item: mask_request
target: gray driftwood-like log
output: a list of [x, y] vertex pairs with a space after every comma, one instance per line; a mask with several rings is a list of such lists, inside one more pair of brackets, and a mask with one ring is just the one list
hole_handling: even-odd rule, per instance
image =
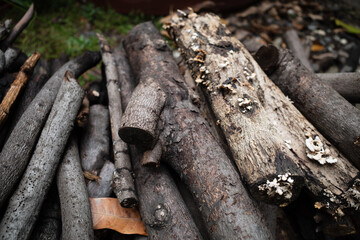
[[112, 192], [113, 192], [112, 184], [113, 174], [115, 170], [115, 167], [113, 163], [107, 160], [104, 164], [99, 174], [100, 179], [99, 179], [95, 181], [90, 181], [87, 186], [88, 191], [89, 193], [89, 197], [92, 198], [110, 197]]
[[90, 204], [89, 199], [89, 195], [87, 191], [85, 180], [82, 172], [79, 155], [77, 139], [74, 135], [69, 140], [62, 162], [59, 166], [56, 180], [60, 199], [62, 223], [62, 239], [94, 239], [94, 234]]
[[27, 239], [31, 233], [38, 215], [45, 196], [48, 191], [56, 173], [56, 170], [70, 134], [84, 94], [83, 90], [69, 71], [67, 71], [48, 118], [42, 131], [34, 152], [23, 176], [17, 188], [9, 201], [5, 214], [0, 223], [0, 239]]
[[278, 66], [276, 70], [272, 73], [270, 77], [279, 88], [294, 101], [294, 105], [302, 112], [307, 119], [312, 122], [317, 129], [324, 134], [325, 137], [360, 169], [360, 110], [357, 109], [347, 101], [329, 85], [325, 84], [313, 73], [304, 68], [296, 58], [292, 54], [285, 50], [280, 50]]
[[[202, 239], [202, 237], [197, 229], [189, 211], [186, 206], [174, 182], [165, 165], [155, 169], [148, 168], [141, 166], [139, 161], [141, 157], [142, 152], [138, 150], [135, 146], [130, 146], [131, 157], [134, 168], [136, 189], [139, 196], [139, 209], [148, 234], [152, 240], [173, 239]], [[119, 81], [121, 88], [122, 107], [125, 109], [135, 87], [135, 83], [122, 43], [121, 46], [115, 50], [114, 56], [117, 62], [119, 77]]]
[[345, 73], [320, 73], [316, 74], [323, 82], [324, 83], [328, 84], [342, 96], [349, 101], [355, 103], [360, 103], [360, 73], [358, 72], [349, 72]]
[[163, 144], [163, 153], [162, 157], [180, 176], [192, 193], [212, 239], [272, 239], [271, 233], [261, 213], [247, 193], [241, 182], [240, 177], [231, 163], [229, 159], [212, 134], [208, 125], [195, 106], [190, 102], [188, 92], [185, 87], [183, 78], [168, 46], [152, 23], [148, 22], [133, 28], [125, 39], [124, 45], [130, 60], [130, 64], [140, 82], [152, 78], [157, 81], [161, 88], [166, 94], [167, 100], [160, 118], [164, 126], [159, 138]]
[[245, 180], [253, 197], [261, 201], [284, 206], [297, 197], [304, 182], [302, 174], [296, 166], [297, 156], [286, 146], [285, 141], [279, 131], [275, 120], [270, 118], [268, 112], [273, 110], [264, 106], [263, 99], [265, 88], [257, 79], [267, 77], [264, 73], [256, 73], [254, 63], [251, 56], [237, 39], [229, 36], [229, 33], [216, 17], [211, 15], [199, 16], [191, 12], [189, 17], [182, 17], [174, 16], [170, 24], [170, 31], [179, 46], [197, 84], [201, 84], [204, 88], [204, 92], [226, 138], [238, 169]]
[[101, 46], [102, 58], [105, 68], [106, 81], [109, 103], [109, 110], [111, 122], [111, 132], [113, 147], [113, 152], [115, 167], [116, 169], [113, 176], [113, 189], [122, 207], [130, 208], [138, 205], [138, 199], [136, 195], [133, 177], [131, 173], [132, 171], [131, 161], [129, 156], [127, 144], [119, 137], [118, 132], [122, 116], [122, 107], [120, 91], [121, 91], [120, 87], [118, 84], [118, 71], [116, 67], [116, 63], [108, 43], [104, 36], [100, 34], [97, 34]]
[[80, 153], [82, 169], [85, 171], [89, 171], [91, 172], [99, 170], [102, 168], [106, 160], [109, 159], [110, 145], [110, 140], [109, 136], [110, 132], [110, 124], [109, 113], [108, 109], [104, 106], [100, 104], [96, 104], [91, 106], [89, 112], [89, 116], [87, 124], [85, 130], [84, 134], [81, 138], [80, 143]]
[[194, 75], [204, 89], [213, 110], [227, 139], [238, 167], [243, 177], [249, 184], [250, 190], [255, 198], [262, 200], [269, 194], [270, 199], [279, 197], [281, 201], [288, 196], [289, 188], [296, 194], [301, 184], [296, 185], [293, 175], [306, 176], [305, 181], [307, 187], [322, 204], [331, 211], [338, 211], [340, 215], [343, 208], [353, 207], [353, 203], [359, 202], [350, 193], [358, 177], [358, 170], [341, 155], [339, 151], [326, 140], [314, 127], [291, 103], [274, 83], [265, 75], [260, 67], [240, 42], [230, 36], [218, 17], [210, 14], [201, 16], [191, 13], [185, 17], [174, 16], [172, 21], [168, 26], [170, 30], [170, 35], [174, 36]]
[[21, 176], [30, 158], [30, 154], [33, 149], [50, 110], [54, 102], [59, 88], [64, 77], [65, 71], [71, 71], [76, 77], [80, 75], [85, 71], [98, 63], [100, 59], [100, 54], [97, 52], [88, 52], [68, 62], [51, 77], [36, 96], [19, 120], [17, 124], [11, 133], [0, 154], [0, 182], [3, 183], [0, 187], [0, 208], [4, 203], [9, 196], [10, 196], [11, 192]]
[[10, 33], [5, 40], [0, 43], [0, 46], [1, 50], [5, 51], [16, 39], [16, 38], [30, 22], [34, 14], [34, 4], [32, 3], [27, 11], [24, 15], [14, 27]]
[[137, 86], [134, 91], [128, 106], [127, 107], [121, 120], [121, 123], [119, 131], [119, 136], [126, 142], [130, 144], [142, 145], [145, 148], [153, 148], [156, 142], [158, 133], [157, 132], [157, 121], [164, 105], [166, 97], [159, 84], [153, 79], [149, 78]]
[[296, 30], [292, 29], [287, 31], [286, 31], [284, 35], [284, 39], [287, 45], [287, 46], [300, 61], [303, 65], [304, 67], [313, 72], [313, 70], [310, 63], [305, 51], [302, 45]]

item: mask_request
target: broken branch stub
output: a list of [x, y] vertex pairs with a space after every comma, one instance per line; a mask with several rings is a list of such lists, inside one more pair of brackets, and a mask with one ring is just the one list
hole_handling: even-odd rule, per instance
[[162, 153], [162, 145], [160, 141], [159, 141], [154, 145], [156, 146], [152, 149], [145, 151], [141, 159], [141, 164], [142, 166], [157, 167], [160, 165], [160, 161]]
[[166, 97], [159, 84], [154, 79], [150, 78], [145, 81], [139, 83], [139, 84], [135, 89], [128, 105], [122, 117], [119, 132], [119, 136], [126, 142], [130, 144], [140, 145], [145, 148], [152, 148], [157, 140], [157, 123], [165, 102]]

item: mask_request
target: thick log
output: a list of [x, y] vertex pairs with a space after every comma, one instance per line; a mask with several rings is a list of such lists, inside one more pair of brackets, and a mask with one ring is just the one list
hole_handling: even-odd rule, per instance
[[82, 169], [85, 171], [89, 171], [92, 172], [100, 170], [103, 166], [106, 160], [110, 158], [110, 140], [109, 136], [110, 132], [110, 125], [109, 112], [107, 108], [103, 105], [97, 104], [90, 107], [89, 113], [89, 117], [88, 122], [83, 135], [80, 140], [80, 152]]
[[121, 123], [119, 131], [119, 136], [126, 142], [130, 144], [142, 145], [145, 148], [153, 148], [156, 142], [158, 133], [157, 132], [157, 121], [164, 105], [166, 98], [165, 93], [161, 89], [159, 84], [154, 79], [150, 78], [137, 86], [134, 91], [127, 107], [121, 120]]
[[115, 170], [115, 167], [113, 163], [107, 160], [104, 164], [99, 174], [100, 179], [99, 179], [95, 181], [90, 181], [87, 186], [89, 197], [92, 198], [110, 197], [113, 191], [112, 184], [113, 174]]
[[[254, 73], [255, 67], [251, 56], [238, 40], [227, 35], [227, 31], [216, 17], [209, 15], [202, 17], [195, 14], [190, 14], [189, 18], [173, 17], [171, 24], [171, 31], [188, 63], [196, 82], [205, 87], [204, 92], [226, 138], [237, 166], [242, 176], [248, 184], [252, 196], [258, 200], [283, 206], [295, 199], [298, 195], [304, 182], [302, 174], [296, 166], [297, 156], [286, 146], [283, 138], [273, 120], [268, 117], [268, 112], [272, 110], [263, 105], [263, 96], [264, 86], [256, 79], [266, 77], [263, 73]], [[211, 32], [207, 27], [211, 26]]]
[[360, 110], [357, 109], [347, 101], [338, 93], [328, 85], [323, 83], [317, 76], [303, 67], [298, 60], [290, 53], [284, 50], [280, 50], [278, 66], [275, 72], [272, 73], [270, 77], [279, 88], [294, 101], [295, 106], [302, 112], [307, 119], [312, 122], [317, 129], [324, 134], [325, 137], [360, 169]]
[[[294, 175], [306, 176], [305, 181], [307, 187], [313, 194], [315, 198], [332, 211], [341, 214], [343, 208], [351, 207], [353, 200], [348, 191], [358, 177], [358, 170], [342, 156], [336, 148], [328, 143], [325, 139], [300, 113], [285, 96], [263, 72], [260, 67], [239, 41], [226, 35], [226, 31], [219, 18], [209, 14], [202, 16], [191, 13], [186, 17], [174, 17], [170, 25], [170, 33], [177, 41], [193, 72], [193, 76], [200, 76], [198, 82], [206, 83], [204, 90], [210, 101], [213, 110], [227, 139], [238, 167], [243, 177], [247, 182], [272, 172], [276, 177], [269, 177], [249, 185], [251, 193], [258, 199], [265, 199], [267, 193], [278, 202], [288, 195], [286, 191], [288, 184], [287, 178], [293, 179], [293, 176], [286, 175], [288, 172]], [[238, 122], [230, 122], [231, 117], [239, 115]], [[263, 157], [261, 161], [255, 157], [254, 152]], [[246, 98], [255, 100], [246, 105]], [[199, 60], [205, 64], [199, 66], [197, 62]], [[293, 188], [293, 196], [299, 190]], [[286, 172], [277, 175], [278, 170]], [[244, 143], [243, 148], [239, 148], [240, 143]], [[243, 97], [241, 93], [249, 93]], [[241, 125], [236, 125], [242, 122], [247, 124]], [[312, 147], [317, 144], [322, 147]], [[267, 121], [265, 125], [260, 121]], [[215, 33], [224, 33], [220, 36]], [[202, 52], [207, 52], [205, 57]], [[240, 103], [238, 96], [240, 92]], [[296, 183], [291, 181], [290, 185]], [[255, 121], [258, 125], [253, 125]]]
[[40, 53], [36, 52], [30, 56], [21, 68], [19, 73], [18, 73], [16, 78], [12, 84], [11, 84], [10, 88], [2, 101], [0, 105], [0, 127], [3, 125], [7, 118], [11, 108], [20, 93], [20, 92], [26, 84], [28, 80], [31, 76], [34, 68], [36, 64], [40, 57]]
[[124, 45], [129, 57], [131, 65], [141, 82], [152, 77], [159, 84], [167, 96], [167, 101], [160, 118], [164, 128], [159, 138], [163, 146], [163, 159], [176, 171], [192, 193], [212, 239], [272, 239], [271, 233], [265, 222], [261, 213], [247, 194], [238, 174], [229, 159], [212, 134], [205, 120], [194, 105], [190, 102], [183, 78], [173, 58], [169, 48], [154, 25], [148, 22], [134, 27], [125, 39]]
[[300, 61], [304, 67], [313, 72], [313, 70], [310, 63], [302, 44], [301, 43], [298, 35], [296, 30], [292, 29], [287, 31], [286, 31], [284, 35], [284, 39], [287, 45], [287, 46]]
[[[174, 182], [165, 165], [160, 167], [155, 170], [144, 167], [142, 167], [139, 161], [143, 153], [134, 146], [130, 146], [131, 157], [134, 168], [136, 189], [139, 195], [139, 209], [149, 237], [154, 240], [171, 239], [202, 239], [202, 237], [197, 229], [189, 211], [186, 206]], [[115, 58], [117, 63], [119, 75], [119, 82], [122, 90], [121, 94], [124, 111], [135, 87], [134, 79], [122, 44], [115, 51]], [[159, 216], [163, 213], [165, 213], [166, 218]], [[164, 207], [170, 211], [163, 212]]]
[[110, 46], [104, 36], [100, 34], [97, 34], [101, 46], [102, 58], [105, 68], [106, 83], [109, 102], [109, 110], [111, 122], [111, 132], [113, 147], [112, 146], [115, 166], [116, 169], [113, 176], [113, 189], [122, 207], [130, 208], [138, 205], [138, 199], [136, 195], [133, 177], [131, 173], [132, 169], [130, 158], [128, 152], [128, 145], [119, 137], [118, 132], [120, 125], [121, 127], [122, 109], [121, 97], [120, 94], [121, 90], [118, 84], [118, 80], [119, 78], [115, 60], [111, 51]]
[[59, 162], [74, 124], [75, 119], [84, 95], [84, 91], [73, 77], [69, 71], [67, 71], [50, 113], [28, 166], [17, 188], [11, 197], [4, 216], [0, 224], [0, 239], [27, 239], [31, 233], [38, 215], [45, 196], [48, 191], [56, 172], [57, 166]]
[[358, 72], [349, 72], [345, 73], [320, 73], [316, 74], [323, 82], [324, 83], [328, 84], [342, 96], [350, 102], [356, 103], [360, 103], [360, 73]]
[[40, 132], [51, 108], [66, 71], [70, 71], [77, 77], [89, 68], [97, 64], [100, 59], [100, 54], [97, 52], [88, 52], [77, 58], [68, 62], [51, 77], [28, 107], [11, 133], [0, 154], [0, 182], [3, 183], [0, 187], [0, 206], [1, 208], [21, 176], [30, 158], [30, 154], [34, 147], [38, 138]]
[[67, 148], [63, 159], [59, 167], [56, 180], [60, 199], [62, 223], [62, 239], [94, 239], [94, 234], [91, 211], [88, 192], [86, 186], [81, 167], [78, 148], [77, 139], [74, 134], [69, 140]]
[[10, 33], [5, 40], [1, 42], [0, 47], [0, 49], [4, 51], [15, 41], [17, 37], [29, 23], [31, 20], [34, 14], [34, 4], [31, 4], [29, 8], [22, 18], [19, 21], [14, 27]]

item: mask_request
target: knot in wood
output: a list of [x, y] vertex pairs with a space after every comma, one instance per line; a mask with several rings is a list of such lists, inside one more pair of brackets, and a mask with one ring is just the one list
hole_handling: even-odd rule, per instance
[[169, 220], [170, 216], [170, 210], [165, 204], [161, 204], [161, 203], [157, 205], [153, 215], [154, 215], [154, 220], [152, 224], [150, 225], [154, 228], [164, 228], [166, 224]]

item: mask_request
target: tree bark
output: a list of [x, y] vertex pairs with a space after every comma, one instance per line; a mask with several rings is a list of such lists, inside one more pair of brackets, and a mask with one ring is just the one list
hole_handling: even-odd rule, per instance
[[133, 28], [125, 39], [125, 48], [129, 56], [131, 65], [140, 82], [153, 78], [167, 95], [167, 101], [160, 118], [164, 128], [159, 138], [163, 145], [163, 159], [179, 174], [192, 193], [212, 239], [272, 239], [271, 233], [265, 223], [262, 215], [248, 195], [229, 159], [212, 134], [206, 122], [197, 109], [188, 99], [188, 93], [184, 85], [183, 78], [172, 56], [170, 49], [162, 38], [154, 25], [150, 23], [144, 23]]
[[82, 170], [87, 171], [94, 173], [102, 168], [105, 162], [110, 156], [110, 137], [109, 139], [110, 129], [109, 131], [110, 125], [109, 112], [107, 108], [103, 105], [97, 104], [90, 107], [89, 113], [89, 117], [87, 125], [84, 134], [81, 138], [80, 143], [80, 151]]
[[15, 80], [11, 85], [10, 88], [2, 101], [0, 105], [0, 129], [2, 125], [3, 125], [7, 118], [11, 108], [21, 91], [25, 86], [28, 80], [31, 76], [34, 68], [36, 64], [40, 57], [40, 53], [36, 52], [30, 56], [21, 68]]
[[[268, 177], [269, 182], [264, 179], [249, 188], [255, 198], [263, 199], [261, 195], [269, 194], [273, 196], [286, 196], [280, 182], [286, 183], [286, 175], [287, 171], [295, 175], [306, 176], [305, 181], [307, 187], [320, 202], [331, 212], [341, 214], [341, 209], [351, 207], [354, 198], [348, 195], [358, 177], [358, 170], [343, 157], [335, 147], [330, 145], [318, 131], [308, 122], [275, 85], [271, 82], [248, 52], [244, 48], [242, 44], [232, 37], [227, 36], [226, 31], [219, 18], [209, 14], [202, 16], [190, 13], [187, 18], [174, 18], [170, 24], [170, 34], [175, 37], [187, 60], [193, 59], [194, 63], [190, 65], [194, 76], [205, 76], [204, 82], [208, 85], [204, 91], [208, 97], [216, 117], [221, 121], [220, 126], [224, 132], [243, 178], [249, 180], [272, 172], [277, 177]], [[228, 79], [232, 80], [235, 76], [235, 82], [230, 85], [236, 93], [248, 93], [248, 99], [257, 100], [249, 109], [243, 113], [238, 101], [238, 96], [215, 88], [228, 83]], [[237, 122], [232, 123], [228, 119], [239, 114], [239, 122], [247, 123], [240, 127]], [[194, 58], [203, 61], [208, 73], [200, 71], [201, 67], [194, 60]], [[255, 152], [261, 156], [270, 156], [259, 161], [254, 154], [256, 147], [263, 150], [265, 154], [260, 151]], [[324, 149], [313, 149], [312, 145], [320, 143]], [[244, 103], [245, 96], [240, 94], [241, 103]], [[207, 51], [206, 56], [201, 57], [202, 51]], [[286, 165], [288, 159], [293, 164]], [[279, 171], [287, 170], [278, 176]], [[239, 148], [240, 143], [244, 144], [243, 148]], [[260, 120], [266, 121], [265, 126]], [[295, 189], [295, 194], [300, 189]], [[244, 161], [250, 159], [254, 161]]]
[[89, 193], [89, 197], [92, 198], [110, 197], [113, 191], [112, 185], [112, 181], [114, 170], [115, 172], [115, 167], [113, 163], [107, 160], [104, 164], [99, 174], [100, 179], [96, 181], [90, 181], [87, 186], [88, 191]]
[[160, 161], [162, 153], [162, 146], [159, 140], [155, 145], [156, 146], [152, 149], [145, 151], [141, 159], [141, 165], [144, 166], [157, 167], [160, 165]]
[[65, 74], [65, 78], [56, 97], [54, 104], [45, 125], [28, 166], [16, 190], [10, 200], [4, 216], [0, 224], [0, 239], [27, 239], [29, 236], [37, 218], [42, 204], [46, 194], [55, 175], [56, 170], [72, 128], [84, 94], [84, 92], [68, 70]]
[[79, 57], [67, 63], [52, 76], [37, 95], [26, 110], [11, 133], [0, 154], [0, 182], [3, 183], [0, 187], [0, 209], [10, 195], [12, 190], [19, 180], [28, 162], [31, 153], [38, 138], [40, 132], [51, 108], [63, 78], [66, 71], [71, 71], [76, 77], [83, 73], [84, 71], [98, 63], [100, 59], [100, 54], [96, 52], [91, 53], [86, 53]]
[[[155, 170], [144, 167], [140, 165], [139, 160], [142, 154], [135, 146], [130, 146], [131, 157], [135, 175], [135, 183], [139, 197], [139, 209], [149, 237], [154, 240], [171, 239], [184, 239], [185, 236], [189, 239], [202, 239], [202, 237], [197, 229], [189, 211], [184, 203], [178, 190], [175, 185], [174, 181], [165, 166], [161, 166]], [[115, 50], [115, 58], [117, 62], [119, 77], [119, 82], [122, 90], [121, 93], [123, 111], [126, 107], [126, 104], [130, 101], [131, 95], [135, 87], [134, 79], [122, 43], [121, 46]], [[166, 219], [158, 215], [163, 213], [164, 206], [170, 210], [165, 212]]]
[[132, 168], [128, 151], [128, 145], [119, 137], [118, 132], [122, 116], [122, 106], [120, 92], [121, 90], [118, 85], [118, 74], [116, 66], [116, 63], [107, 40], [101, 34], [97, 34], [101, 47], [102, 57], [105, 67], [106, 81], [109, 103], [109, 110], [111, 122], [111, 133], [113, 145], [113, 154], [116, 171], [114, 171], [113, 180], [113, 189], [122, 207], [130, 208], [138, 205], [138, 199], [136, 195], [133, 177], [131, 174]]
[[353, 106], [328, 85], [323, 83], [316, 75], [308, 71], [287, 51], [280, 51], [279, 57], [278, 68], [270, 77], [279, 88], [293, 100], [295, 105], [304, 115], [310, 121], [323, 133], [325, 137], [360, 169], [360, 111]]
[[89, 199], [89, 196], [81, 168], [77, 140], [74, 134], [69, 140], [67, 148], [62, 162], [59, 167], [56, 180], [60, 198], [62, 222], [62, 239], [94, 239], [94, 234], [91, 211]]

